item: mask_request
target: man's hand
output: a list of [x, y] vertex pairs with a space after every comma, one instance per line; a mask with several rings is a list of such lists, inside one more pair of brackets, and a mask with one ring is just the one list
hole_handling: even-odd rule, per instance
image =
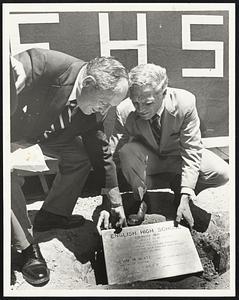
[[114, 208], [111, 209], [112, 214], [116, 215], [116, 217], [118, 220], [115, 225], [117, 229], [118, 228], [126, 227], [127, 225], [126, 219], [123, 206], [121, 204], [121, 206]]
[[[114, 220], [117, 220], [116, 224], [112, 224], [117, 228], [121, 228], [127, 226], [126, 219], [124, 211], [123, 206], [118, 206], [120, 207], [112, 208], [111, 210], [111, 214]], [[101, 230], [103, 229], [107, 229], [111, 228], [111, 225], [109, 220], [110, 218], [110, 214], [108, 211], [104, 210], [100, 212], [100, 214], [97, 225], [97, 230], [100, 235], [101, 235]]]
[[193, 219], [189, 204], [190, 198], [191, 200], [190, 195], [182, 194], [180, 202], [180, 205], [178, 206], [176, 220], [177, 223], [181, 223], [179, 222], [183, 219], [181, 218], [185, 218], [185, 219], [189, 225], [191, 229], [194, 225], [194, 219]]
[[[104, 209], [105, 210], [101, 211], [99, 219], [97, 225], [97, 229], [100, 235], [101, 235], [101, 229], [108, 229], [112, 226], [118, 228], [122, 228], [123, 226], [127, 226], [126, 219], [123, 206], [122, 201], [121, 195], [118, 187], [113, 187], [115, 188], [104, 188], [102, 189], [103, 201], [102, 205], [103, 204]], [[113, 223], [114, 224], [110, 224], [110, 220], [111, 218], [111, 223]]]
[[109, 221], [110, 213], [108, 211], [104, 210], [102, 210], [99, 217], [97, 224], [97, 230], [100, 235], [101, 235], [101, 231], [102, 227], [104, 229], [109, 229]]

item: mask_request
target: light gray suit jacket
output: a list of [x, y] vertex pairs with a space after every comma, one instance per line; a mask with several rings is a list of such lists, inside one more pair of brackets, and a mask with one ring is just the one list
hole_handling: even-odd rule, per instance
[[137, 140], [143, 143], [160, 156], [172, 156], [179, 155], [182, 159], [182, 179], [181, 186], [194, 189], [198, 178], [202, 154], [202, 150], [203, 146], [201, 141], [200, 122], [196, 107], [196, 100], [193, 94], [185, 90], [168, 87], [165, 99], [164, 113], [161, 122], [162, 129], [161, 136], [160, 145], [157, 144], [151, 129], [150, 122], [142, 119], [136, 114], [134, 106], [129, 98], [126, 99], [117, 106], [116, 114], [117, 116], [111, 140], [112, 151], [116, 159], [118, 151], [125, 143], [133, 140]]

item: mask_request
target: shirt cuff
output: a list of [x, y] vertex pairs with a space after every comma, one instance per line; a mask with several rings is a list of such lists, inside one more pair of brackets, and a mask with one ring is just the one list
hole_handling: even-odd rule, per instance
[[192, 188], [186, 187], [182, 187], [181, 190], [181, 194], [187, 194], [193, 196], [194, 196], [194, 190]]
[[107, 195], [108, 199], [109, 198], [111, 205], [112, 208], [115, 208], [123, 205], [122, 200], [122, 198], [118, 187], [113, 187], [115, 188], [102, 188], [101, 193], [103, 195]]

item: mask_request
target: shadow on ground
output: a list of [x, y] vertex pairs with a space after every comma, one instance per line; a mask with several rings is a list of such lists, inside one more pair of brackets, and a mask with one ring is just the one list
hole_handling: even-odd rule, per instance
[[[100, 246], [100, 238], [97, 231], [94, 223], [89, 220], [85, 220], [84, 224], [77, 228], [67, 230], [63, 229], [53, 229], [48, 231], [42, 232], [34, 232], [34, 236], [37, 242], [40, 243], [49, 241], [55, 238], [57, 238], [64, 246], [66, 248], [73, 253], [78, 260], [83, 264], [91, 260], [94, 253]], [[32, 223], [35, 215], [37, 213], [37, 209], [36, 211], [31, 210], [29, 213]]]

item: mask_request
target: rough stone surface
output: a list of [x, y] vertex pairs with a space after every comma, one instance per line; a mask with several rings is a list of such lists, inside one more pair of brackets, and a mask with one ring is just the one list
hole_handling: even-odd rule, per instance
[[[12, 255], [12, 290], [34, 290], [39, 291], [45, 289], [52, 290], [103, 289], [217, 289], [228, 289], [230, 285], [229, 242], [229, 207], [228, 203], [233, 200], [229, 198], [228, 185], [215, 189], [209, 189], [203, 192], [198, 196], [197, 205], [213, 213], [211, 225], [205, 233], [199, 233], [192, 230], [192, 236], [201, 259], [204, 270], [203, 274], [195, 274], [160, 280], [155, 280], [119, 285], [114, 285], [110, 286], [106, 284], [104, 266], [102, 262], [102, 254], [99, 250], [101, 246], [101, 242], [95, 228], [96, 221], [100, 210], [99, 207], [102, 201], [101, 196], [80, 198], [78, 200], [73, 213], [83, 215], [86, 220], [85, 224], [81, 227], [73, 230], [53, 230], [36, 234], [36, 239], [39, 243], [42, 252], [51, 271], [51, 277], [49, 283], [41, 287], [35, 287], [25, 282], [20, 271], [20, 258], [16, 253]], [[152, 193], [149, 213], [146, 215], [145, 224], [149, 223], [160, 222], [167, 220], [172, 219], [173, 215], [172, 208], [172, 193], [167, 190], [163, 190], [156, 193]], [[43, 202], [39, 201], [27, 205], [32, 220], [37, 211], [41, 206]]]

